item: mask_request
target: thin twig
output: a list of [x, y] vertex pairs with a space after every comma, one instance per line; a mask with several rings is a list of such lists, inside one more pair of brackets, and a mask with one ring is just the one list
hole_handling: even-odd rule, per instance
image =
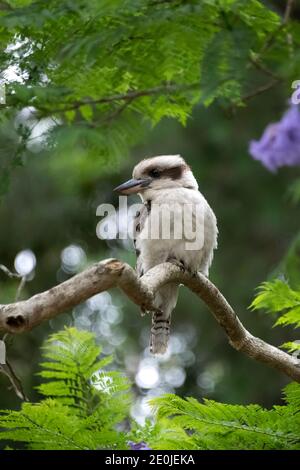
[[0, 270], [4, 272], [9, 278], [19, 278], [21, 277], [20, 274], [10, 271], [7, 267], [1, 264], [0, 265]]
[[142, 97], [163, 94], [175, 93], [180, 92], [187, 91], [199, 88], [199, 82], [185, 85], [181, 84], [168, 84], [147, 89], [139, 90], [133, 90], [126, 93], [112, 95], [95, 99], [89, 99], [79, 100], [70, 104], [66, 103], [62, 103], [65, 107], [53, 109], [48, 109], [38, 108], [40, 109], [55, 114], [75, 110], [85, 105], [108, 104], [113, 102], [133, 100]]
[[24, 392], [21, 381], [20, 380], [17, 376], [13, 369], [13, 368], [7, 358], [6, 348], [6, 344], [3, 337], [3, 340], [0, 341], [1, 352], [0, 363], [0, 373], [4, 374], [9, 379], [10, 383], [16, 394], [20, 399], [28, 401], [27, 400], [27, 398]]
[[130, 105], [134, 98], [130, 98], [123, 103], [123, 104], [102, 120], [102, 122], [109, 122], [116, 118], [120, 116], [126, 108]]
[[[286, 25], [288, 22], [290, 18], [292, 9], [293, 8], [294, 0], [287, 0], [286, 10], [285, 11], [283, 20], [283, 24]], [[286, 37], [288, 47], [289, 49], [289, 54], [290, 58], [292, 58], [293, 52], [293, 38], [292, 36], [288, 31]]]
[[262, 94], [267, 91], [268, 91], [273, 88], [281, 82], [281, 79], [277, 78], [279, 79], [274, 79], [269, 82], [268, 82], [265, 84], [260, 86], [242, 97], [241, 100], [244, 102], [246, 102], [257, 96]]
[[[9, 380], [14, 391], [19, 398], [24, 401], [29, 401], [25, 394], [23, 388], [22, 383], [14, 371], [12, 366], [5, 356], [5, 364], [0, 364], [0, 373], [4, 374]], [[9, 270], [6, 266], [0, 264], [0, 270], [4, 272], [9, 278], [16, 278], [21, 279], [16, 293], [15, 299], [16, 303], [19, 300], [21, 292], [24, 287], [26, 283], [26, 276], [22, 276]], [[5, 343], [9, 334], [7, 333], [3, 336], [2, 341]]]
[[258, 59], [255, 57], [250, 57], [250, 62], [255, 68], [263, 73], [268, 76], [274, 79], [275, 80], [281, 81], [282, 79]]
[[19, 398], [24, 401], [29, 401], [23, 389], [22, 383], [14, 371], [13, 368], [10, 363], [6, 360], [6, 364], [0, 364], [0, 372], [7, 376], [9, 380], [14, 391]]
[[24, 276], [22, 277], [17, 290], [15, 298], [15, 301], [18, 301], [19, 300], [23, 289], [26, 283], [27, 279], [27, 278], [28, 277]]
[[287, 24], [290, 18], [292, 9], [293, 8], [294, 0], [287, 0], [286, 8], [284, 14], [282, 22], [283, 25]]
[[286, 26], [289, 21], [294, 1], [295, 0], [287, 0], [286, 7], [280, 24], [270, 35], [266, 40], [260, 51], [258, 55], [259, 57], [263, 56], [266, 51], [270, 49], [270, 48], [274, 43], [275, 40], [277, 36]]

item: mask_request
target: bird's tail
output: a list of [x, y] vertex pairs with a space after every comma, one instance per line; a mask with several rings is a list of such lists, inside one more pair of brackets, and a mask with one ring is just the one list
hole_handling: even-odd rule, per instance
[[171, 314], [177, 303], [178, 287], [176, 284], [170, 284], [163, 287], [157, 292], [154, 303], [158, 310], [152, 314], [152, 322], [150, 342], [150, 351], [154, 354], [162, 354], [166, 352], [168, 345], [170, 334]]
[[168, 345], [170, 333], [170, 328], [171, 314], [167, 318], [163, 318], [164, 312], [159, 311], [152, 314], [152, 322], [150, 342], [150, 350], [152, 354], [163, 354], [166, 352]]

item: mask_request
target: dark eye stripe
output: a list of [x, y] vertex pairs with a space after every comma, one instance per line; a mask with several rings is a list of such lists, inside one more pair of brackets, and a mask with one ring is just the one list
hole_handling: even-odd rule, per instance
[[183, 165], [181, 165], [179, 166], [163, 170], [161, 173], [161, 177], [165, 178], [169, 178], [173, 180], [176, 180], [181, 178], [184, 169]]
[[185, 169], [188, 168], [187, 165], [182, 164], [175, 167], [164, 169], [153, 168], [148, 170], [148, 175], [153, 178], [168, 178], [174, 180], [180, 179]]

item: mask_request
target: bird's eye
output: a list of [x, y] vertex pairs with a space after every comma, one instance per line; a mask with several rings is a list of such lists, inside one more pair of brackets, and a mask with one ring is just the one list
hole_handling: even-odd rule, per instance
[[161, 175], [160, 174], [159, 170], [155, 169], [154, 169], [149, 172], [149, 176], [153, 178], [157, 178]]

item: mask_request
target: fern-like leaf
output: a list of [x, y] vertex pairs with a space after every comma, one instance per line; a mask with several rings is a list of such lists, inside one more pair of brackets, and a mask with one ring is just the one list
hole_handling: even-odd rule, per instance
[[[162, 419], [166, 434], [175, 427], [185, 429], [190, 448], [207, 449], [300, 449], [300, 417], [291, 412], [289, 406], [283, 407], [275, 407], [271, 410], [266, 410], [257, 405], [242, 406], [219, 403], [209, 400], [200, 403], [192, 397], [184, 399], [172, 394], [152, 400], [152, 406], [156, 409], [158, 420]], [[170, 418], [166, 426], [166, 418]]]
[[259, 293], [253, 301], [250, 307], [254, 310], [260, 309], [264, 309], [269, 313], [274, 314], [279, 313], [281, 314], [274, 324], [277, 325], [293, 325], [296, 327], [300, 327], [300, 292], [295, 290], [291, 289], [289, 285], [281, 280], [277, 279], [273, 281], [263, 283], [259, 288]]
[[42, 363], [43, 370], [39, 374], [49, 381], [38, 386], [39, 392], [46, 397], [39, 404], [29, 403], [24, 403], [20, 411], [0, 411], [0, 440], [6, 440], [25, 443], [29, 449], [102, 449], [127, 448], [125, 434], [117, 428], [129, 414], [130, 395], [128, 381], [117, 371], [106, 371], [105, 367], [111, 362], [112, 358], [104, 358], [99, 360], [100, 348], [96, 343], [93, 334], [73, 328], [68, 328], [51, 336], [43, 348], [43, 354], [46, 361]]

